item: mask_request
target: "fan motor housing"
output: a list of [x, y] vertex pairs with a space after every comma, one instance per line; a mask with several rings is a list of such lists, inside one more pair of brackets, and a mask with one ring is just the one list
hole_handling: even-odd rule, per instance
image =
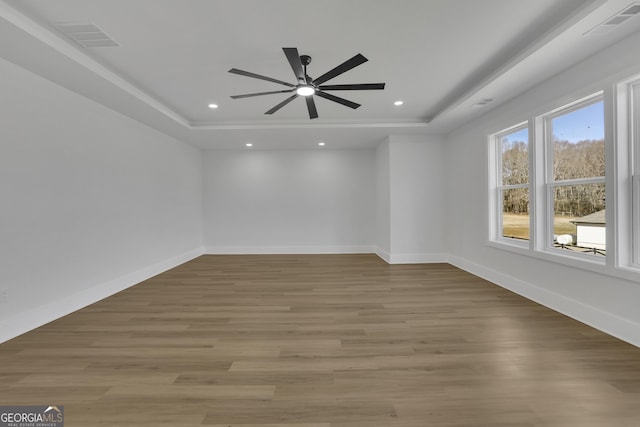
[[312, 58], [310, 56], [306, 55], [301, 55], [300, 58], [302, 65], [307, 66], [311, 63]]

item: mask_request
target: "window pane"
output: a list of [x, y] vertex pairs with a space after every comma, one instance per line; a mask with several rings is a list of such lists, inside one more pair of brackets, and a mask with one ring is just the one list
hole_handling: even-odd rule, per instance
[[528, 130], [527, 128], [510, 133], [501, 137], [502, 169], [502, 180], [503, 185], [523, 184], [528, 183], [528, 171], [529, 167], [528, 150]]
[[605, 176], [604, 114], [602, 101], [595, 103], [563, 115], [557, 116], [550, 120], [553, 138], [553, 180], [558, 181], [570, 179], [588, 178]]
[[502, 190], [503, 209], [502, 226], [502, 236], [512, 238], [530, 240], [529, 205], [529, 192], [528, 188], [518, 188], [516, 189], [510, 189]]
[[605, 183], [589, 184], [566, 186], [558, 186], [554, 188], [554, 246], [574, 251], [601, 255], [605, 255], [606, 251], [605, 193]]

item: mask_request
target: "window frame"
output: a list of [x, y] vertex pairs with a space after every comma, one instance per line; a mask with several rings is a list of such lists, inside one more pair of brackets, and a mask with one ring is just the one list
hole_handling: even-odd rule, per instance
[[[530, 122], [527, 120], [499, 131], [489, 136], [490, 154], [490, 185], [491, 191], [489, 196], [491, 207], [490, 212], [489, 241], [507, 245], [518, 248], [529, 249], [532, 243], [533, 238], [532, 209], [533, 203], [532, 190], [533, 192], [532, 183], [531, 129]], [[502, 137], [519, 131], [527, 129], [528, 173], [528, 182], [524, 184], [509, 184], [505, 185], [503, 182], [502, 147]], [[502, 195], [502, 191], [520, 188], [527, 188], [529, 197], [529, 239], [520, 239], [503, 236], [503, 219], [504, 209]]]
[[640, 271], [640, 116], [640, 75], [635, 75], [617, 84], [616, 102], [617, 108], [615, 120], [617, 129], [615, 166], [616, 176], [615, 180], [618, 210], [616, 214], [616, 235], [617, 255], [615, 261], [615, 267], [623, 270]]
[[629, 94], [631, 98], [626, 112], [630, 126], [630, 134], [628, 140], [628, 151], [631, 164], [629, 167], [629, 173], [631, 184], [631, 223], [632, 237], [631, 260], [630, 264], [632, 268], [640, 269], [640, 117], [637, 116], [640, 114], [640, 75], [629, 85]]
[[[605, 184], [605, 195], [607, 191], [606, 169], [604, 176], [585, 178], [578, 178], [556, 181], [554, 177], [553, 162], [554, 141], [551, 121], [555, 118], [574, 112], [599, 102], [605, 103], [604, 90], [599, 90], [576, 100], [534, 117], [537, 127], [542, 130], [534, 140], [534, 146], [541, 148], [543, 155], [536, 158], [538, 164], [542, 160], [542, 165], [536, 164], [537, 169], [543, 171], [541, 182], [537, 186], [536, 198], [540, 203], [542, 209], [537, 210], [534, 220], [538, 224], [538, 228], [544, 232], [542, 236], [536, 235], [536, 245], [537, 250], [574, 259], [587, 260], [601, 264], [606, 264], [606, 256], [595, 257], [591, 254], [564, 250], [554, 246], [554, 189], [558, 187], [593, 184]], [[605, 131], [605, 160], [607, 155], [606, 120], [603, 116]], [[610, 226], [605, 225], [607, 234], [610, 234]]]

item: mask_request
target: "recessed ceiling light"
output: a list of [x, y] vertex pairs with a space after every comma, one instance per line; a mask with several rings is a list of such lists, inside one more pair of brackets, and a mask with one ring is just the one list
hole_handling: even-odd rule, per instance
[[403, 101], [399, 100], [397, 101], [395, 101], [394, 104], [395, 106], [399, 106], [403, 105]]
[[218, 107], [218, 105], [213, 103], [209, 104], [208, 103], [208, 107], [211, 109], [217, 109]]
[[325, 146], [325, 142], [321, 141], [317, 143], [319, 144], [317, 145], [321, 146]]
[[246, 143], [246, 145], [245, 143], [246, 147], [251, 147], [254, 145], [251, 143]]

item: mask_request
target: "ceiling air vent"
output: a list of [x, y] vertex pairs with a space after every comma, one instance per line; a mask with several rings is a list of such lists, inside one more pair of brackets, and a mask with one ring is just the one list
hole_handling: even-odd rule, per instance
[[93, 23], [58, 23], [54, 25], [67, 36], [83, 47], [112, 47], [119, 46], [119, 44]]
[[483, 98], [471, 106], [474, 107], [481, 107], [485, 106], [494, 100], [492, 99], [494, 98]]
[[600, 24], [583, 34], [588, 35], [603, 34], [608, 33], [615, 29], [620, 25], [636, 15], [640, 13], [640, 2], [634, 2], [626, 7], [621, 11], [610, 17]]

